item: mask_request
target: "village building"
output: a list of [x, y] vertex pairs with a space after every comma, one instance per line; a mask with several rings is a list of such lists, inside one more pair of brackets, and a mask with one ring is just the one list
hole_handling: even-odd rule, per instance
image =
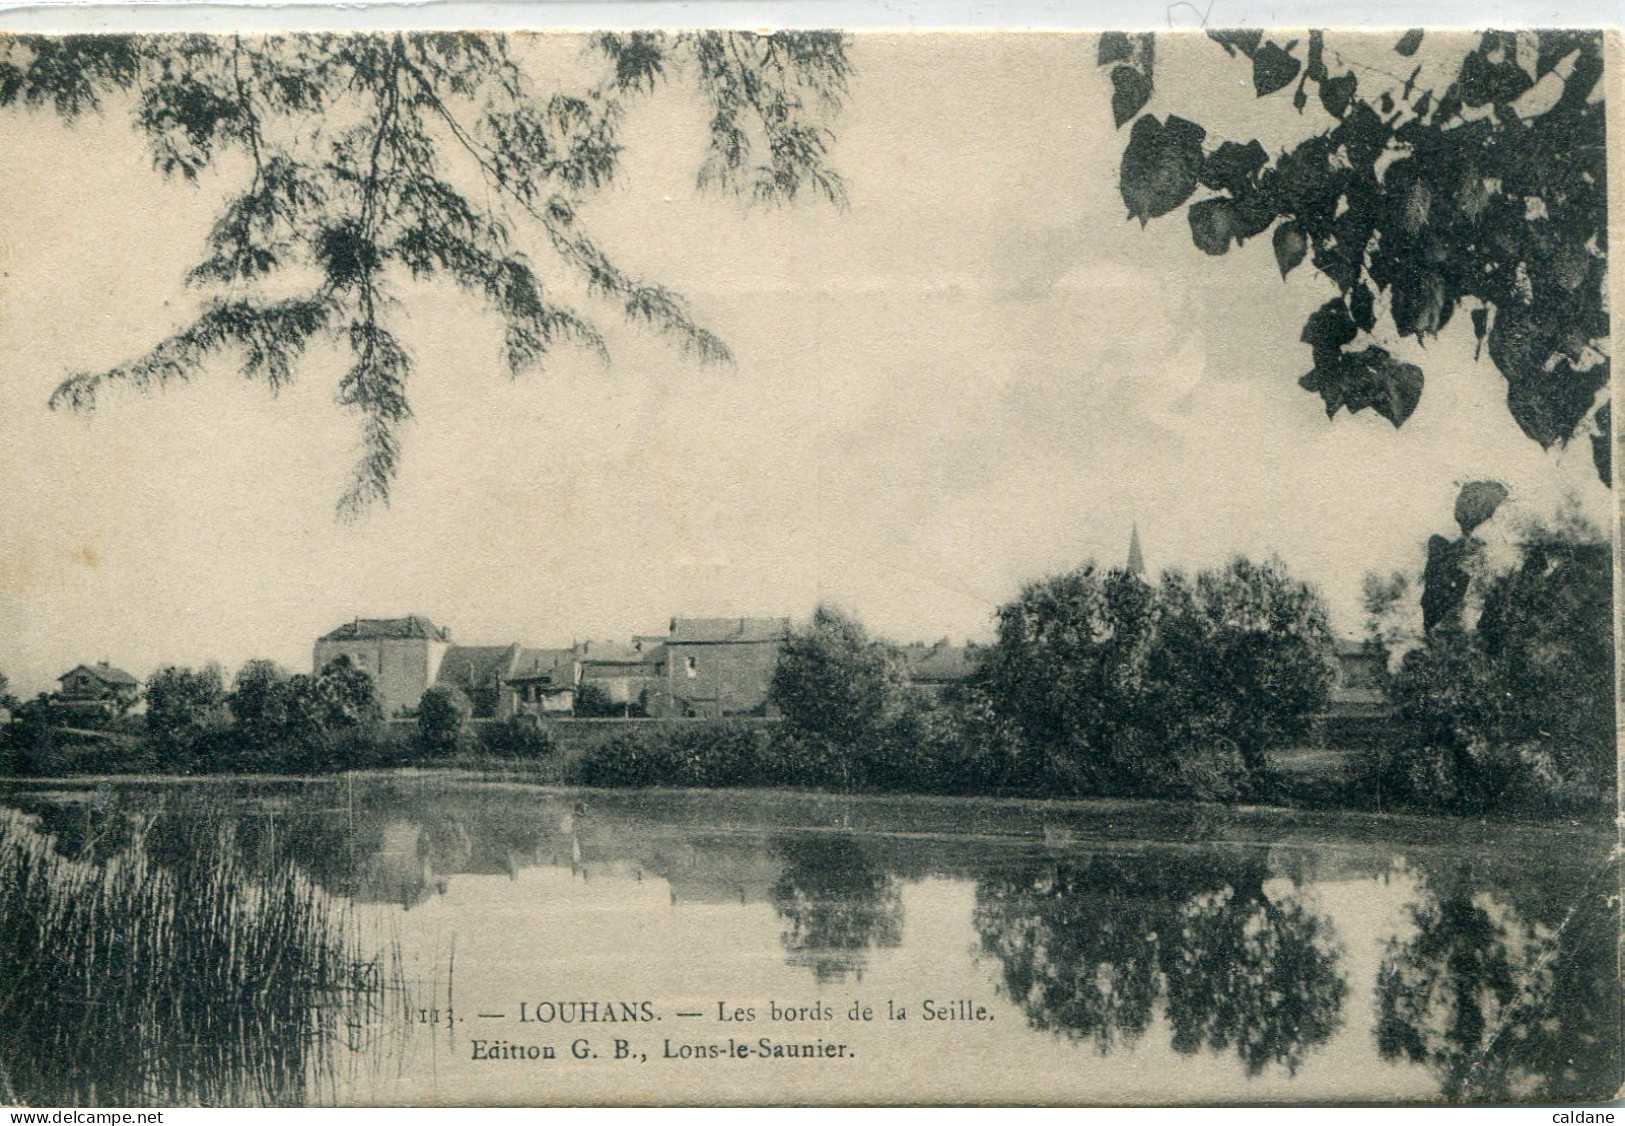
[[673, 618], [662, 648], [664, 675], [661, 698], [652, 701], [651, 714], [686, 716], [771, 715], [768, 695], [779, 654], [791, 631], [789, 618]]
[[609, 715], [634, 716], [650, 715], [652, 706], [656, 712], [662, 711], [662, 691], [665, 678], [664, 655], [664, 639], [639, 637], [630, 644], [589, 641], [575, 645], [576, 658], [581, 668], [576, 711], [583, 714], [582, 700], [591, 699], [592, 709], [601, 709]]
[[471, 708], [470, 717], [476, 719], [506, 718], [511, 712], [508, 681], [517, 671], [522, 649], [518, 643], [508, 645], [488, 646], [466, 646], [454, 645], [447, 649], [434, 680], [434, 686], [460, 691], [469, 701]]
[[506, 700], [499, 712], [502, 718], [513, 715], [545, 716], [566, 716], [574, 713], [581, 670], [574, 647], [562, 649], [521, 649], [513, 668], [505, 680]]
[[57, 678], [59, 687], [54, 701], [69, 711], [112, 715], [123, 714], [136, 704], [140, 694], [140, 683], [135, 677], [104, 660], [92, 665], [80, 664]]
[[1366, 746], [1379, 742], [1390, 732], [1396, 713], [1382, 686], [1385, 663], [1384, 655], [1356, 639], [1340, 638], [1335, 643], [1335, 674], [1326, 711], [1319, 720], [1319, 740], [1328, 745], [1349, 746]]
[[938, 701], [945, 699], [955, 687], [967, 680], [976, 669], [977, 647], [970, 644], [955, 646], [945, 638], [933, 644], [915, 643], [903, 647], [900, 651], [905, 678], [909, 686], [925, 697]]
[[425, 690], [437, 681], [443, 660], [451, 648], [450, 632], [423, 616], [414, 614], [402, 618], [384, 619], [356, 618], [316, 640], [312, 667], [317, 673], [338, 658], [346, 658], [352, 666], [369, 674], [375, 683], [384, 715], [391, 718], [415, 711]]

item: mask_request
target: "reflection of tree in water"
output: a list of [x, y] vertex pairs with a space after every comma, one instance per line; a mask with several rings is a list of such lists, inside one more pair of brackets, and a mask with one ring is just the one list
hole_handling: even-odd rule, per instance
[[843, 980], [851, 973], [861, 978], [869, 948], [895, 948], [901, 943], [903, 918], [900, 888], [895, 878], [879, 868], [863, 844], [848, 835], [778, 837], [772, 849], [785, 865], [772, 891], [772, 904], [787, 928], [780, 935], [790, 964], [810, 967], [819, 983]]
[[1186, 857], [1095, 857], [1078, 861], [1060, 861], [981, 881], [974, 918], [984, 951], [1000, 959], [1004, 991], [1021, 1006], [1033, 1027], [1092, 1042], [1101, 1053], [1136, 1042], [1150, 1026], [1158, 1000], [1164, 1001], [1177, 1051], [1235, 1050], [1251, 1075], [1276, 1062], [1291, 1071], [1338, 1026], [1345, 987], [1329, 922], [1290, 899], [1274, 900], [1264, 892], [1262, 862], [1245, 859], [1232, 863]]
[[82, 859], [103, 862], [123, 852], [135, 840], [138, 824], [125, 803], [120, 802], [115, 793], [104, 787], [93, 792], [88, 800], [81, 802], [63, 802], [45, 799], [26, 793], [7, 795], [6, 806], [32, 818], [34, 830], [46, 838], [57, 855], [70, 859]]
[[534, 856], [547, 836], [540, 811], [530, 816], [499, 804], [474, 800], [449, 802], [441, 795], [419, 800], [407, 795], [375, 793], [354, 808], [310, 808], [297, 805], [242, 815], [244, 830], [277, 855], [294, 859], [326, 890], [360, 902], [396, 903], [409, 909], [445, 887], [447, 876], [470, 872], [515, 874], [524, 858]]
[[1083, 865], [1061, 863], [980, 881], [976, 895], [975, 923], [983, 950], [998, 957], [1003, 967], [1003, 989], [1023, 1008], [1032, 1027], [1093, 1041], [1104, 1054], [1121, 1040], [1133, 1043], [1148, 1027], [1159, 988], [1157, 979], [1161, 945], [1167, 938], [1172, 920], [1170, 888], [1154, 886], [1162, 878], [1174, 881], [1180, 897], [1195, 891], [1172, 869], [1130, 873], [1131, 862], [1100, 856]]
[[1411, 908], [1417, 932], [1406, 940], [1391, 943], [1378, 972], [1376, 1042], [1382, 1057], [1426, 1065], [1438, 1075], [1445, 1098], [1463, 1101], [1547, 1100], [1554, 1101], [1605, 1099], [1620, 1087], [1622, 998], [1616, 946], [1620, 925], [1617, 869], [1611, 867], [1594, 879], [1561, 916], [1525, 915], [1498, 895], [1478, 892], [1464, 869], [1425, 881], [1424, 900]]
[[1182, 911], [1179, 939], [1164, 960], [1170, 1022], [1174, 1028], [1173, 1046], [1183, 1053], [1194, 1053], [1203, 1043], [1218, 1052], [1234, 1048], [1250, 1075], [1258, 1075], [1268, 1063], [1278, 1063], [1293, 1075], [1311, 1048], [1326, 1041], [1341, 1024], [1341, 1002], [1347, 986], [1337, 968], [1337, 956], [1329, 922], [1292, 899], [1273, 900], [1262, 890], [1263, 865], [1256, 862], [1239, 873], [1228, 889], [1193, 899]]

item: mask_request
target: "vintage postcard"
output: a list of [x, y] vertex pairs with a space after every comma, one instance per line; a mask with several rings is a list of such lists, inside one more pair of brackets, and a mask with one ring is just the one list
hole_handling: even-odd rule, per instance
[[1619, 39], [1597, 30], [1296, 29], [1062, 33], [322, 31], [0, 36], [0, 1100], [37, 1107], [332, 1105], [1545, 1103], [1576, 1109], [1617, 1095], [1622, 1079], [1611, 374]]

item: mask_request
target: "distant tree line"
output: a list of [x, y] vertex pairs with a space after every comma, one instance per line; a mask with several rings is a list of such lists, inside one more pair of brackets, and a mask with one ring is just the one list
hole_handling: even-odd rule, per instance
[[611, 741], [582, 759], [577, 772], [587, 784], [771, 785], [890, 791], [1076, 795], [1103, 794], [1231, 799], [1265, 790], [1268, 749], [1304, 736], [1325, 706], [1333, 675], [1333, 643], [1324, 606], [1313, 589], [1291, 577], [1281, 563], [1239, 560], [1191, 578], [1173, 571], [1154, 584], [1126, 571], [1104, 571], [1092, 564], [1030, 584], [999, 611], [997, 641], [980, 652], [975, 674], [939, 700], [908, 685], [900, 649], [869, 636], [859, 621], [824, 606], [784, 646], [770, 694], [784, 721], [776, 731], [739, 731], [724, 739], [695, 732]]
[[228, 687], [219, 666], [161, 668], [146, 681], [142, 716], [104, 717], [102, 739], [92, 742], [64, 736], [56, 706], [48, 696], [16, 705], [0, 746], [4, 773], [22, 776], [68, 773], [141, 771], [167, 773], [269, 772], [316, 773], [348, 769], [386, 767], [440, 759], [471, 749], [502, 757], [544, 757], [552, 748], [546, 733], [512, 724], [488, 725], [475, 740], [468, 735], [468, 700], [458, 690], [436, 687], [425, 693], [414, 729], [402, 730], [386, 725], [374, 682], [369, 674], [340, 657], [314, 674], [290, 673], [268, 659], [245, 662]]
[[1279, 562], [1241, 559], [1191, 575], [1171, 570], [1155, 580], [1090, 564], [1031, 582], [997, 612], [995, 641], [976, 650], [973, 673], [940, 695], [910, 684], [903, 652], [836, 608], [822, 606], [784, 644], [770, 688], [779, 724], [710, 723], [638, 728], [567, 754], [531, 716], [471, 725], [469, 700], [456, 688], [430, 687], [410, 727], [384, 724], [372, 679], [341, 659], [314, 674], [289, 674], [268, 660], [249, 661], [227, 686], [219, 668], [163, 668], [147, 681], [144, 715], [111, 719], [106, 743], [75, 747], [43, 698], [15, 706], [4, 740], [4, 770], [15, 775], [94, 771], [320, 771], [493, 758], [543, 765], [549, 779], [590, 786], [803, 787], [855, 791], [1282, 801], [1558, 814], [1608, 803], [1615, 785], [1611, 552], [1607, 538], [1574, 515], [1527, 526], [1516, 536], [1512, 562], [1496, 565], [1480, 530], [1506, 499], [1505, 487], [1481, 480], [1464, 486], [1456, 508], [1458, 537], [1432, 536], [1419, 576], [1368, 577], [1369, 647], [1382, 658], [1377, 680], [1394, 714], [1378, 746], [1347, 755], [1325, 794], [1302, 788], [1275, 767], [1275, 751], [1316, 742], [1336, 675], [1334, 641], [1321, 597]]

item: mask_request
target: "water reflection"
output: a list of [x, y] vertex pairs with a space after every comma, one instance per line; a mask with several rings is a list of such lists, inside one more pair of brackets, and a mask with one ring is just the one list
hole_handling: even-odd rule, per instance
[[1533, 1098], [1548, 1101], [1590, 1098], [1618, 1089], [1621, 1078], [1621, 997], [1616, 950], [1620, 923], [1617, 868], [1605, 865], [1567, 908], [1524, 895], [1524, 914], [1502, 893], [1483, 892], [1466, 864], [1425, 876], [1423, 900], [1411, 907], [1414, 934], [1390, 942], [1378, 972], [1376, 1041], [1383, 1058], [1425, 1065], [1438, 1076], [1442, 1095], [1449, 1100], [1496, 1101]]
[[[1056, 1056], [1054, 1081], [1085, 1100], [1100, 1077], [1143, 1072], [1146, 1098], [1189, 1075], [1228, 1075], [1245, 1098], [1252, 1078], [1268, 1073], [1268, 1090], [1314, 1100], [1330, 1076], [1379, 1099], [1392, 1089], [1453, 1100], [1598, 1098], [1619, 1087], [1618, 873], [1589, 874], [1585, 865], [1606, 852], [1606, 838], [1577, 836], [1578, 849], [1551, 848], [1543, 834], [1460, 824], [1416, 821], [1417, 845], [1360, 838], [1333, 817], [1313, 824], [1265, 812], [1244, 823], [1227, 814], [1136, 806], [1130, 818], [1106, 808], [704, 794], [574, 794], [423, 779], [220, 786], [206, 805], [164, 785], [3, 796], [37, 854], [65, 864], [48, 878], [63, 881], [90, 867], [162, 872], [166, 894], [225, 905], [260, 902], [265, 888], [293, 888], [312, 912], [368, 919], [367, 944], [311, 945], [326, 962], [281, 989], [272, 1024], [204, 1062], [183, 1043], [216, 1041], [202, 1007], [141, 1047], [145, 1060], [118, 1074], [101, 1048], [23, 1055], [16, 1036], [0, 1037], [0, 1077], [70, 1102], [162, 1086], [181, 1100], [323, 1102], [322, 1069], [337, 1055], [371, 1080], [361, 1100], [385, 1098], [417, 1066], [390, 1021], [334, 1019], [343, 975], [398, 941], [420, 976], [446, 995], [455, 938], [459, 983], [485, 982], [499, 1001], [517, 973], [569, 981], [577, 967], [604, 966], [599, 991], [622, 990], [644, 961], [667, 959], [638, 986], [656, 996], [703, 951], [719, 966], [703, 988], [743, 1000], [968, 991], [1000, 1008], [983, 1049]], [[445, 1028], [435, 1069], [467, 1055]], [[353, 1053], [388, 1041], [389, 1068]], [[15, 922], [0, 953], [17, 959], [24, 922]], [[187, 932], [196, 944], [233, 929], [209, 923]], [[94, 982], [107, 967], [84, 964], [71, 980]], [[106, 1074], [94, 1093], [71, 1076]], [[522, 926], [484, 926], [492, 916], [524, 921]]]
[[860, 980], [870, 948], [896, 948], [903, 942], [903, 909], [899, 881], [878, 867], [865, 843], [845, 834], [810, 836], [781, 836], [774, 841], [772, 851], [784, 865], [772, 891], [772, 905], [786, 927], [780, 938], [790, 964], [809, 967], [820, 984], [845, 980], [849, 975]]
[[1202, 1048], [1236, 1052], [1251, 1076], [1273, 1062], [1294, 1074], [1306, 1055], [1339, 1028], [1345, 984], [1331, 921], [1310, 911], [1291, 894], [1272, 896], [1265, 889], [1267, 870], [1259, 857], [1160, 855], [1091, 857], [1010, 873], [978, 883], [975, 922], [983, 950], [999, 960], [1004, 991], [1022, 1008], [1032, 1027], [1091, 1042], [1100, 1053], [1135, 1044], [1151, 1027], [1160, 1001], [1165, 1009], [1173, 1049], [1188, 1055]]

